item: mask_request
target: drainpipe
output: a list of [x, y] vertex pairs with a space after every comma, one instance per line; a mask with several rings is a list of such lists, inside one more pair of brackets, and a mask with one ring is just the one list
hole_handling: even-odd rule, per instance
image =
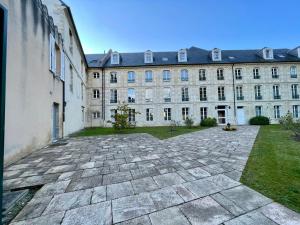
[[102, 117], [104, 123], [105, 121], [105, 70], [106, 69], [102, 68]]
[[237, 124], [236, 113], [236, 98], [235, 94], [236, 96], [235, 91], [235, 84], [234, 69], [234, 65], [236, 64], [232, 64], [232, 79], [233, 95], [233, 103], [234, 107], [233, 105], [234, 109], [234, 119], [235, 125]]

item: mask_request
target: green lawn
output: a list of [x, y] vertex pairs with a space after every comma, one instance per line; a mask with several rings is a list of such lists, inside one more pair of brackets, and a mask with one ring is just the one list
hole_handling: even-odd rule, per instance
[[283, 129], [278, 125], [270, 125], [268, 126], [261, 126], [260, 130], [244, 171], [241, 180], [242, 183], [258, 191], [272, 199], [300, 213], [300, 142], [295, 141], [291, 136], [291, 133]]
[[94, 128], [88, 128], [81, 131], [72, 135], [72, 136], [76, 137], [89, 136], [104, 135], [121, 134], [142, 133], [147, 133], [152, 135], [160, 139], [164, 139], [176, 136], [187, 133], [201, 130], [205, 128], [206, 127], [194, 127], [190, 129], [186, 127], [177, 127], [176, 130], [171, 133], [170, 131], [170, 127], [164, 126], [160, 126], [162, 127], [138, 127], [131, 129], [127, 129], [121, 132], [117, 132], [112, 128], [104, 128], [100, 127]]

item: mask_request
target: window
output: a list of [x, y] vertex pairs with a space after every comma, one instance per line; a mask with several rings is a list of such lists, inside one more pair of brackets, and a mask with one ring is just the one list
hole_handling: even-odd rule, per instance
[[111, 116], [112, 123], [113, 122], [115, 122], [115, 117], [117, 113], [117, 109], [112, 109], [110, 110]]
[[163, 81], [166, 81], [164, 82], [169, 81], [171, 80], [171, 78], [170, 71], [168, 70], [164, 70], [163, 73]]
[[256, 117], [257, 116], [262, 116], [262, 106], [255, 106]]
[[236, 94], [237, 100], [244, 100], [243, 91], [242, 86], [237, 86], [236, 89]]
[[224, 73], [223, 69], [217, 69], [217, 79], [220, 80], [224, 80]]
[[182, 120], [186, 120], [189, 116], [189, 108], [188, 107], [184, 107], [183, 109], [182, 107]]
[[146, 89], [145, 92], [145, 101], [148, 102], [152, 102], [153, 100], [153, 90], [151, 89]]
[[200, 93], [199, 92], [200, 96], [200, 101], [207, 101], [207, 94], [206, 87], [200, 87], [199, 91]]
[[110, 83], [117, 83], [117, 73], [115, 72], [111, 72], [110, 75]]
[[262, 100], [261, 89], [261, 85], [256, 85], [254, 89], [255, 89], [255, 100]]
[[295, 118], [299, 118], [300, 112], [300, 106], [298, 105], [293, 105], [293, 117]]
[[200, 107], [200, 115], [201, 121], [207, 118], [207, 114], [208, 108], [206, 107]]
[[295, 99], [299, 99], [298, 88], [298, 84], [292, 84], [291, 86], [292, 94], [292, 98]]
[[148, 82], [152, 82], [153, 79], [152, 72], [151, 70], [147, 70], [146, 72], [145, 70], [145, 81]]
[[253, 78], [256, 79], [260, 79], [259, 70], [259, 68], [254, 68], [253, 71]]
[[111, 64], [119, 64], [119, 60], [120, 62], [119, 58], [120, 60], [119, 53], [117, 52], [112, 52], [111, 55]]
[[96, 119], [100, 118], [100, 112], [98, 111], [94, 112], [93, 113], [93, 118]]
[[183, 88], [182, 89], [182, 101], [189, 101], [189, 98], [188, 89], [189, 88], [185, 87]]
[[282, 117], [280, 115], [280, 106], [279, 105], [275, 105], [274, 108], [274, 118], [278, 119], [278, 118]]
[[73, 88], [74, 90], [73, 85], [73, 67], [70, 65], [69, 69], [70, 67], [70, 81], [69, 88], [71, 93], [73, 93]]
[[166, 87], [166, 88], [163, 89], [163, 94], [164, 102], [171, 102], [171, 89]]
[[297, 78], [297, 67], [295, 66], [291, 66], [290, 69], [290, 74], [291, 78]]
[[272, 78], [279, 78], [278, 72], [278, 68], [276, 67], [272, 67], [271, 71], [272, 73]]
[[170, 121], [171, 119], [171, 108], [164, 108], [164, 120], [166, 121]]
[[218, 88], [218, 97], [219, 101], [224, 101], [226, 99], [225, 96], [225, 87], [221, 86], [219, 87]]
[[181, 81], [188, 81], [188, 70], [184, 69], [182, 69], [181, 72]]
[[131, 88], [129, 88], [128, 91], [128, 102], [131, 103], [135, 103], [135, 89]]
[[266, 58], [269, 59], [270, 57], [270, 50], [268, 49], [267, 48], [265, 52], [266, 54]]
[[204, 69], [200, 69], [199, 72], [199, 81], [205, 81], [206, 79], [206, 70]]
[[128, 114], [128, 121], [131, 122], [135, 122], [135, 116], [136, 112], [135, 114], [135, 109], [129, 109]]
[[71, 30], [69, 28], [69, 38], [70, 44], [69, 49], [72, 54], [73, 52], [73, 35]]
[[50, 33], [49, 40], [49, 67], [51, 68], [49, 68], [51, 72], [55, 74], [56, 72], [56, 54], [55, 39], [53, 35], [51, 34]]
[[93, 98], [95, 99], [99, 99], [100, 97], [100, 93], [99, 89], [94, 89], [93, 92]]
[[187, 53], [186, 49], [182, 49], [178, 51], [178, 62], [187, 62]]
[[273, 85], [273, 95], [274, 99], [281, 99], [281, 97], [279, 91], [279, 85]]
[[110, 92], [110, 103], [117, 103], [118, 99], [117, 98], [117, 89], [111, 89]]
[[153, 53], [149, 50], [145, 52], [144, 55], [144, 63], [153, 63]]
[[128, 83], [134, 83], [135, 81], [135, 72], [133, 71], [129, 71], [128, 74]]
[[94, 79], [99, 79], [100, 77], [100, 76], [99, 72], [94, 72], [93, 75]]
[[153, 121], [153, 109], [151, 108], [147, 108], [146, 111], [146, 121]]
[[212, 60], [215, 61], [221, 61], [221, 50], [217, 48], [214, 48], [212, 51]]
[[238, 68], [236, 69], [235, 70], [235, 76], [236, 80], [241, 80], [242, 78], [242, 69]]

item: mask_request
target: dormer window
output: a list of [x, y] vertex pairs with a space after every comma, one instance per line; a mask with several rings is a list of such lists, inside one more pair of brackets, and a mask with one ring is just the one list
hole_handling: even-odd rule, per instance
[[120, 62], [119, 57], [119, 53], [118, 52], [114, 52], [112, 53], [111, 54], [111, 64], [119, 64], [119, 60]]
[[269, 48], [264, 48], [263, 51], [263, 58], [266, 59], [273, 59], [274, 58], [273, 55], [273, 49]]
[[182, 49], [178, 51], [178, 62], [187, 62], [187, 53], [186, 49]]
[[212, 51], [212, 60], [215, 61], [221, 61], [222, 59], [221, 54], [221, 50], [217, 48], [214, 48]]
[[297, 48], [298, 58], [300, 58], [300, 47]]
[[149, 50], [145, 52], [144, 55], [144, 63], [153, 63], [153, 55], [152, 51]]

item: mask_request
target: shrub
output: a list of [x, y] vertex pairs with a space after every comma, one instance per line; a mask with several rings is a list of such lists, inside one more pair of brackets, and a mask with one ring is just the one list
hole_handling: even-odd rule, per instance
[[194, 123], [193, 119], [188, 117], [187, 117], [185, 121], [184, 122], [187, 128], [192, 128], [192, 127]]
[[270, 121], [268, 117], [262, 116], [255, 116], [257, 117], [252, 117], [249, 122], [251, 125], [269, 125], [270, 123]]
[[208, 127], [212, 127], [217, 125], [217, 121], [216, 118], [213, 118], [209, 117], [207, 118], [202, 120], [200, 124], [202, 126]]
[[292, 131], [294, 135], [296, 140], [300, 141], [300, 119], [296, 120], [294, 120], [292, 115], [289, 111], [286, 115], [280, 118], [279, 122], [284, 129]]

